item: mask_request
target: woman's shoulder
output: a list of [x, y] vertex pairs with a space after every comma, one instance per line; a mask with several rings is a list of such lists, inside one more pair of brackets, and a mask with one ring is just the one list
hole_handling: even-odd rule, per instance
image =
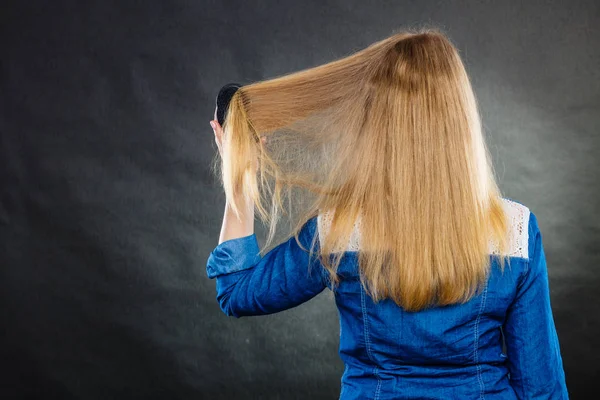
[[[528, 206], [516, 200], [506, 197], [502, 197], [502, 204], [508, 220], [508, 236], [509, 244], [506, 256], [529, 259], [529, 249], [531, 229], [531, 222], [535, 217]], [[490, 240], [490, 253], [498, 253], [496, 246]]]
[[[506, 255], [519, 258], [528, 259], [529, 255], [530, 242], [539, 231], [536, 217], [529, 207], [521, 202], [511, 198], [505, 197], [501, 197], [502, 203], [508, 222], [508, 226], [509, 245]], [[329, 231], [332, 220], [332, 212], [320, 214], [311, 219], [310, 224], [313, 231], [319, 233], [319, 241]], [[360, 248], [360, 217], [355, 224], [355, 228], [352, 234], [346, 251], [358, 251]], [[496, 244], [490, 239], [490, 254], [498, 253]]]
[[[536, 241], [537, 236], [541, 236], [540, 228], [536, 214], [526, 205], [516, 200], [509, 198], [502, 198], [511, 226], [511, 235], [519, 239], [514, 243], [520, 246], [518, 250], [519, 256], [528, 259], [530, 258], [532, 248]], [[515, 247], [513, 250], [517, 250]]]

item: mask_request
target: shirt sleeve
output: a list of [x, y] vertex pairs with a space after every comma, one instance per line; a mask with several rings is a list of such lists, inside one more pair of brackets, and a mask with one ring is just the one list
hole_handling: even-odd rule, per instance
[[277, 246], [261, 257], [259, 253], [259, 246], [255, 234], [222, 242], [211, 252], [207, 262], [207, 274], [210, 279], [216, 278], [217, 299], [221, 309], [226, 315], [236, 317], [270, 314], [298, 306], [314, 297], [328, 287], [325, 271], [318, 257], [319, 243], [317, 239], [313, 255], [309, 258], [309, 251], [313, 238], [317, 233], [317, 217], [313, 217], [301, 228], [299, 239], [304, 249], [300, 247], [294, 236]]
[[517, 287], [516, 297], [509, 308], [503, 329], [505, 336], [511, 383], [519, 399], [569, 399], [568, 394], [559, 343], [551, 306], [548, 274], [541, 233], [539, 229], [536, 216], [530, 212], [529, 227], [529, 259]]

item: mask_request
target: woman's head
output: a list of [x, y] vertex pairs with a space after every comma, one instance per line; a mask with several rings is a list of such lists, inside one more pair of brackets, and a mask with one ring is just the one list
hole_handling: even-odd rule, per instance
[[[333, 284], [339, 283], [336, 271], [357, 219], [361, 222], [361, 249], [359, 253], [361, 280], [374, 299], [391, 298], [408, 310], [417, 310], [433, 304], [449, 304], [468, 300], [485, 281], [489, 267], [489, 241], [496, 240], [501, 250], [506, 248], [506, 220], [488, 151], [485, 144], [476, 100], [467, 73], [457, 50], [446, 36], [436, 28], [397, 33], [347, 57], [305, 70], [243, 86], [233, 95], [223, 126], [226, 138], [220, 172], [226, 194], [233, 198], [242, 193], [254, 200], [260, 217], [271, 227], [266, 247], [272, 240], [276, 224], [284, 213], [295, 223], [294, 234], [309, 217], [327, 212], [333, 214], [332, 229], [320, 241], [321, 260], [330, 273]], [[268, 137], [266, 145], [255, 140], [260, 134]], [[256, 157], [259, 161], [258, 171], [254, 170]]]

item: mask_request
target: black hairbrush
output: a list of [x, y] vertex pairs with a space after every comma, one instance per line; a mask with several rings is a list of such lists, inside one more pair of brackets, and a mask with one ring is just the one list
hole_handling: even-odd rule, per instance
[[225, 118], [226, 113], [230, 102], [234, 94], [242, 85], [235, 83], [228, 83], [221, 88], [216, 98], [216, 110], [217, 120], [221, 126], [223, 125]]

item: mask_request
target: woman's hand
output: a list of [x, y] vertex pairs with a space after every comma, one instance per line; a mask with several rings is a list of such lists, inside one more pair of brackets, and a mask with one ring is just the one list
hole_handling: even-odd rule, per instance
[[216, 119], [209, 122], [213, 130], [213, 132], [215, 136], [215, 141], [217, 145], [219, 153], [222, 157], [222, 155], [223, 132], [222, 128], [217, 120]]

